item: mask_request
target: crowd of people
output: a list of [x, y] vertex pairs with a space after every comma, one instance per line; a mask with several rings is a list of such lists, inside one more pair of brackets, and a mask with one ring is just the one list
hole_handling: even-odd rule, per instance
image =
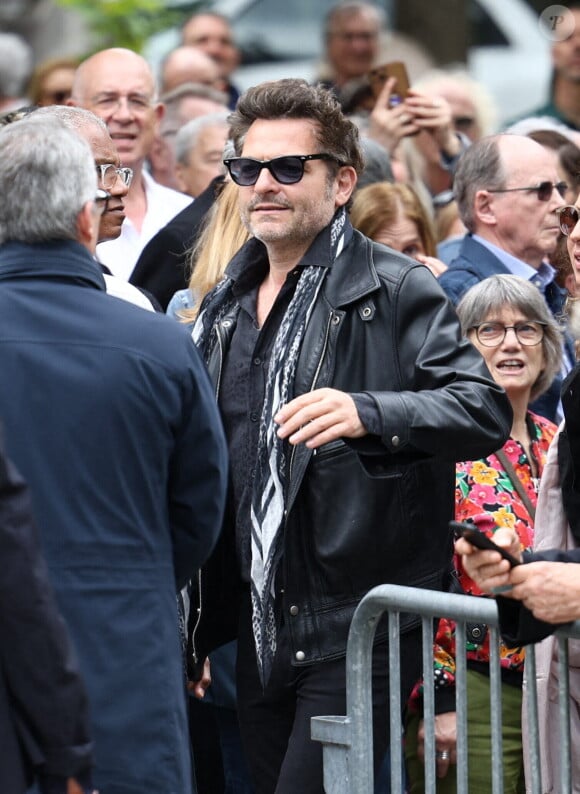
[[[44, 794], [323, 794], [322, 748], [309, 737], [312, 716], [346, 713], [346, 641], [354, 609], [372, 586], [387, 583], [500, 597], [504, 790], [524, 794], [529, 763], [522, 711], [526, 643], [544, 640], [545, 669], [551, 673], [553, 627], [580, 618], [580, 501], [576, 473], [577, 298], [580, 294], [580, 5], [569, 8], [577, 26], [567, 40], [554, 42], [552, 94], [534, 114], [499, 129], [492, 98], [462, 70], [424, 70], [402, 98], [394, 76], [373, 91], [371, 68], [390, 58], [380, 47], [387, 22], [378, 7], [363, 0], [342, 0], [329, 11], [324, 28], [325, 66], [316, 83], [290, 77], [239, 90], [234, 81], [240, 57], [228, 19], [209, 11], [196, 12], [183, 26], [181, 43], [164, 58], [157, 76], [143, 55], [124, 48], [102, 49], [83, 59], [55, 59], [33, 67], [29, 51], [11, 34], [0, 34], [0, 125], [0, 546], [5, 562], [0, 578], [0, 792], [23, 794], [33, 785]], [[454, 622], [441, 618], [433, 639], [437, 792], [456, 792], [456, 655], [467, 653], [469, 791], [491, 791], [488, 627], [472, 626], [465, 648], [457, 648]], [[400, 629], [406, 792], [425, 791], [420, 620], [403, 614]], [[383, 620], [373, 646], [373, 755], [378, 794], [391, 791], [383, 779], [389, 758], [389, 635]], [[471, 523], [524, 563], [513, 568], [494, 551], [479, 551], [449, 529], [452, 519]], [[558, 781], [551, 729], [542, 734], [544, 781]], [[575, 723], [573, 762], [580, 778], [580, 723]], [[546, 726], [554, 718], [546, 696]]]

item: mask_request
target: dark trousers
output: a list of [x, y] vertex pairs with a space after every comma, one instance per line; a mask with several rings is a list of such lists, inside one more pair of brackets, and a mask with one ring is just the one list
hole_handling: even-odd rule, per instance
[[[279, 633], [277, 649], [270, 678], [264, 692], [259, 679], [249, 605], [244, 604], [242, 611], [238, 649], [237, 673], [238, 711], [243, 744], [256, 794], [323, 794], [322, 744], [310, 739], [310, 717], [325, 715], [346, 714], [346, 678], [344, 658], [298, 667], [292, 665], [288, 632], [283, 625]], [[375, 775], [388, 749], [389, 735], [388, 712], [388, 645], [383, 642], [376, 645], [373, 660], [373, 716]], [[421, 664], [421, 635], [419, 628], [401, 637], [401, 669], [403, 705], [420, 674]]]

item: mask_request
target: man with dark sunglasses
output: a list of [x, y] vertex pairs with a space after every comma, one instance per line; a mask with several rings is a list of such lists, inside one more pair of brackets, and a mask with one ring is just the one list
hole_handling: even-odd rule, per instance
[[[455, 177], [454, 190], [461, 220], [468, 230], [458, 254], [438, 280], [455, 305], [471, 286], [492, 275], [509, 273], [524, 277], [538, 287], [555, 317], [562, 315], [566, 292], [555, 282], [555, 271], [547, 259], [556, 249], [560, 229], [557, 211], [565, 202], [566, 184], [559, 178], [551, 152], [528, 137], [511, 134], [501, 134], [483, 138], [473, 144], [461, 157]], [[561, 419], [559, 395], [563, 372], [557, 376], [550, 390], [532, 405], [536, 412], [554, 421]], [[566, 339], [564, 371], [570, 370], [574, 360], [572, 344]]]
[[[241, 218], [253, 236], [228, 265], [226, 276], [202, 304], [193, 333], [214, 381], [230, 449], [230, 503], [221, 547], [201, 576], [200, 624], [191, 641], [199, 655], [231, 638], [226, 632], [228, 618], [238, 635], [238, 710], [243, 742], [257, 794], [323, 794], [322, 747], [310, 739], [311, 716], [346, 713], [345, 653], [350, 620], [362, 596], [376, 583], [395, 582], [435, 589], [444, 587], [452, 547], [446, 524], [453, 513], [454, 461], [495, 450], [509, 431], [509, 408], [473, 348], [462, 338], [455, 314], [428, 270], [353, 230], [346, 211], [363, 164], [357, 130], [328, 89], [298, 80], [282, 80], [253, 87], [239, 101], [230, 126], [235, 155], [225, 162], [238, 187]], [[375, 699], [375, 760], [378, 767], [387, 748], [388, 660], [385, 626], [378, 630], [373, 684]], [[418, 675], [420, 632], [412, 618], [402, 620], [403, 702]], [[228, 573], [228, 551], [235, 567]]]

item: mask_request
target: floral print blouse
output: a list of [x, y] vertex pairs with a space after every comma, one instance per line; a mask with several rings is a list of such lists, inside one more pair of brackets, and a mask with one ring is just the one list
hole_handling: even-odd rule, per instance
[[[533, 521], [507, 473], [494, 453], [484, 459], [458, 463], [456, 469], [456, 502], [455, 517], [457, 521], [470, 521], [491, 537], [497, 528], [508, 527], [517, 531], [522, 550], [531, 548], [533, 543]], [[452, 620], [441, 618], [434, 644], [434, 662], [435, 692], [441, 694], [455, 683], [455, 624]], [[532, 441], [531, 449], [540, 476], [543, 470], [549, 445], [557, 429], [556, 425], [544, 418], [528, 412], [527, 421]], [[523, 447], [514, 438], [509, 438], [502, 449], [525, 488], [533, 507], [537, 502], [537, 482], [532, 475], [532, 469]], [[500, 643], [500, 662], [502, 667], [519, 672], [523, 672], [524, 648], [509, 648]], [[482, 644], [467, 640], [467, 661], [489, 664], [489, 637], [486, 631]], [[463, 568], [460, 557], [456, 556], [454, 562], [459, 582], [465, 593], [480, 596], [484, 595]], [[417, 706], [416, 700], [422, 687], [417, 686], [413, 693], [410, 705], [413, 711]]]

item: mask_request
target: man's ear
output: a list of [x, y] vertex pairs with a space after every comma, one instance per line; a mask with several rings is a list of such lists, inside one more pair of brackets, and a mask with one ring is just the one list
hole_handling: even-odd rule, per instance
[[350, 166], [340, 166], [337, 177], [337, 190], [335, 200], [336, 207], [343, 206], [347, 203], [352, 194], [355, 189], [357, 181], [357, 175], [355, 169]]
[[497, 222], [495, 211], [493, 194], [486, 190], [480, 190], [476, 192], [474, 202], [474, 215], [477, 223], [487, 226], [495, 226]]
[[183, 177], [183, 165], [180, 163], [176, 163], [174, 169], [174, 174], [178, 188], [178, 189], [186, 194], [188, 186], [186, 182]]
[[153, 111], [155, 119], [155, 124], [156, 134], [160, 136], [160, 126], [162, 121], [166, 114], [166, 107], [162, 102], [158, 102], [153, 106]]

